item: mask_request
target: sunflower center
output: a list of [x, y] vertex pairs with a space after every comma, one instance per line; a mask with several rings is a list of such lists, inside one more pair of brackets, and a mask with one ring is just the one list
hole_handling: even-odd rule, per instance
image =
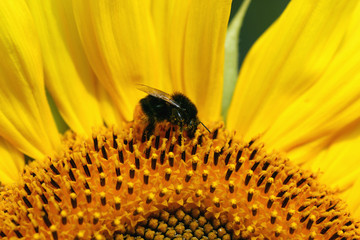
[[138, 224], [134, 230], [125, 230], [121, 232], [114, 233], [117, 239], [145, 239], [149, 240], [172, 239], [180, 240], [187, 239], [185, 240], [196, 239], [222, 239], [231, 240], [232, 226], [227, 220], [224, 214], [219, 220], [208, 216], [207, 215], [204, 209], [201, 210], [197, 208], [188, 209], [180, 208], [171, 212], [164, 210], [159, 212], [148, 217], [147, 222]]
[[246, 142], [225, 131], [221, 122], [210, 126], [211, 134], [200, 126], [192, 139], [181, 133], [176, 127], [166, 123], [157, 124], [153, 135], [146, 141], [138, 131], [142, 128], [132, 122], [121, 129], [105, 128], [97, 129], [90, 138], [80, 137], [73, 133], [67, 133], [64, 137], [62, 152], [46, 159], [34, 161], [25, 168], [21, 182], [15, 186], [5, 186], [0, 193], [0, 237], [26, 237], [36, 239], [132, 239], [136, 237], [147, 239], [165, 239], [169, 238], [190, 239], [248, 239], [254, 237], [264, 238], [317, 239], [346, 239], [359, 238], [358, 225], [346, 210], [344, 203], [337, 198], [335, 194], [319, 184], [311, 173], [304, 171], [293, 165], [281, 155], [267, 152], [258, 140]]

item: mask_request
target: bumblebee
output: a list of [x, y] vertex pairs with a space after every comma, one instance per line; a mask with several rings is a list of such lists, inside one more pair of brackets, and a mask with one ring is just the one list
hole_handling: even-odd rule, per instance
[[136, 87], [149, 95], [141, 99], [134, 113], [134, 119], [135, 123], [140, 120], [140, 121], [147, 126], [144, 128], [142, 137], [148, 139], [153, 134], [156, 124], [162, 122], [167, 121], [174, 125], [179, 126], [181, 131], [186, 131], [188, 137], [192, 139], [194, 136], [198, 125], [201, 124], [210, 132], [208, 128], [200, 121], [197, 115], [198, 112], [196, 107], [187, 96], [181, 93], [175, 93], [171, 95], [160, 90], [144, 85], [140, 84]]

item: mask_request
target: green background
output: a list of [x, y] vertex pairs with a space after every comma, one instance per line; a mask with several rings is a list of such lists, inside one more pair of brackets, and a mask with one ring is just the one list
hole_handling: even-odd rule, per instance
[[[267, 28], [278, 18], [285, 8], [289, 2], [289, 0], [252, 0], [250, 4], [246, 14], [244, 20], [240, 33], [239, 50], [240, 50], [239, 61], [239, 66], [240, 66], [246, 54], [252, 45]], [[230, 17], [230, 21], [243, 1], [241, 0], [234, 0], [232, 4], [232, 9]]]

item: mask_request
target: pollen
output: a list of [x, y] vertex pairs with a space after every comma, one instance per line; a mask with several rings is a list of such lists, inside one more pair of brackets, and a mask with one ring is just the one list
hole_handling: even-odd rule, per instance
[[336, 193], [318, 182], [315, 175], [294, 165], [282, 154], [272, 151], [268, 151], [258, 138], [248, 142], [225, 130], [222, 123], [217, 123], [210, 126], [211, 134], [200, 126], [192, 139], [182, 134], [178, 128], [167, 123], [160, 123], [148, 140], [139, 137], [137, 126], [130, 122], [124, 129], [110, 128], [98, 128], [89, 138], [69, 132], [64, 135], [62, 151], [53, 156], [31, 162], [24, 170], [21, 181], [15, 185], [2, 185], [0, 192], [0, 237], [4, 239], [20, 238], [29, 239], [209, 239], [360, 239], [359, 223], [347, 210], [346, 204], [340, 200]]

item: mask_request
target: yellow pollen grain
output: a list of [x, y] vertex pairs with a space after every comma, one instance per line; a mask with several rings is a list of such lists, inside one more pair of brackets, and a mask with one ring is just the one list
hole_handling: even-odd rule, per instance
[[9, 239], [17, 238], [32, 239], [134, 239], [134, 236], [145, 239], [185, 238], [191, 239], [209, 237], [227, 239], [281, 239], [359, 239], [359, 223], [351, 215], [336, 193], [319, 184], [315, 175], [294, 165], [282, 155], [267, 151], [260, 138], [245, 142], [234, 134], [225, 131], [222, 124], [209, 125], [212, 134], [200, 128], [192, 139], [180, 135], [180, 130], [173, 130], [169, 124], [157, 124], [155, 135], [146, 141], [136, 138], [134, 123], [129, 123], [124, 129], [101, 128], [95, 129], [93, 135], [88, 138], [71, 133], [64, 134], [63, 151], [40, 161], [35, 161], [25, 167], [21, 180], [18, 185], [4, 187], [0, 193], [0, 236]]
[[91, 195], [91, 191], [89, 189], [85, 189], [84, 192], [86, 196], [87, 196]]
[[236, 205], [237, 201], [236, 203], [236, 199], [231, 199], [230, 202], [232, 206], [235, 205]]
[[41, 238], [41, 237], [39, 233], [36, 233], [33, 235], [33, 239], [36, 240], [42, 239]]
[[136, 208], [136, 213], [139, 214], [143, 213], [144, 212], [144, 208], [140, 207]]
[[204, 170], [203, 172], [203, 176], [208, 176], [209, 175], [209, 171], [208, 170]]
[[113, 223], [115, 226], [119, 226], [121, 223], [122, 222], [118, 219], [115, 219]]
[[256, 229], [252, 226], [248, 226], [246, 229], [249, 233], [253, 233], [255, 230]]
[[166, 195], [169, 191], [167, 188], [163, 188], [161, 191], [162, 196], [163, 195]]
[[57, 230], [55, 225], [51, 225], [50, 227], [50, 231], [53, 232]]
[[122, 176], [118, 176], [117, 178], [117, 182], [123, 182], [124, 177]]
[[149, 201], [153, 201], [155, 197], [155, 194], [154, 193], [150, 193], [147, 197], [148, 202]]
[[166, 168], [165, 171], [166, 174], [171, 174], [172, 172], [171, 168]]
[[294, 215], [295, 214], [295, 210], [294, 209], [290, 209], [288, 212], [289, 214]]
[[217, 146], [216, 148], [215, 146], [214, 152], [219, 153], [221, 151], [221, 147]]
[[214, 182], [210, 185], [212, 189], [213, 188], [216, 189], [219, 184], [219, 182]]
[[282, 226], [278, 226], [277, 228], [276, 226], [276, 232], [275, 230], [276, 234], [281, 234], [282, 230], [283, 232], [283, 227]]
[[72, 199], [76, 199], [77, 196], [76, 193], [70, 193], [70, 198]]
[[271, 215], [272, 217], [276, 217], [278, 214], [276, 210], [275, 210], [271, 212]]
[[258, 209], [258, 205], [256, 204], [254, 204], [251, 206], [251, 210], [257, 210]]
[[197, 196], [195, 197], [202, 197], [203, 195], [203, 191], [201, 190], [197, 190], [195, 195]]
[[83, 231], [80, 231], [75, 235], [79, 238], [83, 238], [85, 235], [85, 231], [81, 230]]
[[183, 186], [181, 185], [177, 185], [175, 188], [177, 194], [180, 194], [182, 189], [183, 189]]
[[67, 214], [65, 210], [62, 210], [60, 213], [60, 214], [62, 217], [66, 217], [67, 215]]
[[133, 164], [130, 165], [130, 170], [135, 170], [136, 168], [137, 167]]
[[103, 238], [104, 237], [100, 234], [96, 234], [95, 237], [96, 240], [102, 240]]
[[232, 171], [236, 170], [235, 169], [235, 164], [229, 164], [228, 169]]

